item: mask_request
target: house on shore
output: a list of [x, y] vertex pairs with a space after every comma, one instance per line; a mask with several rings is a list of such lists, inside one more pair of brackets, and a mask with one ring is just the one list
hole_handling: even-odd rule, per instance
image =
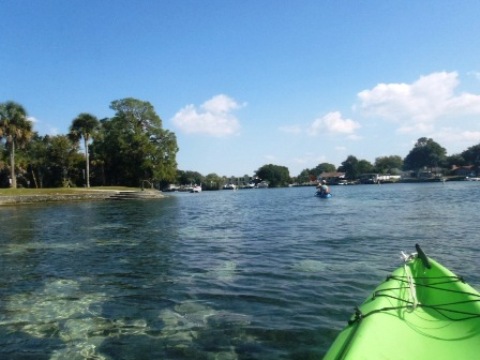
[[336, 185], [344, 183], [346, 183], [345, 175], [347, 175], [343, 172], [324, 172], [319, 175], [317, 179], [317, 183], [318, 183], [324, 180], [330, 185]]
[[478, 176], [478, 172], [475, 166], [473, 165], [463, 166], [459, 166], [453, 165], [451, 170], [453, 174], [457, 176], [472, 177], [476, 177]]

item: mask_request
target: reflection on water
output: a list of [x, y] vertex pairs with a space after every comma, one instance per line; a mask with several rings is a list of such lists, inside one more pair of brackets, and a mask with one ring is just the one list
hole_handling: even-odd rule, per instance
[[473, 183], [428, 184], [334, 187], [335, 197], [327, 200], [314, 197], [312, 188], [253, 190], [176, 195], [160, 201], [89, 202], [0, 208], [2, 235], [0, 242], [0, 357], [8, 359], [291, 359], [320, 358], [358, 303], [400, 263], [400, 250], [413, 251], [415, 243], [421, 243], [426, 251], [478, 288], [480, 280], [477, 270], [479, 225], [476, 218], [480, 188]]

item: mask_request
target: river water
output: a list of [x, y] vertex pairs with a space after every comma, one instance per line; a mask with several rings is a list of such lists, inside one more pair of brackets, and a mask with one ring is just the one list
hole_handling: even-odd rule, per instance
[[400, 251], [412, 252], [418, 242], [426, 253], [465, 278], [473, 286], [480, 290], [479, 253], [480, 182], [448, 182], [442, 183], [342, 186], [332, 187], [333, 197], [326, 200], [314, 197], [314, 188], [268, 189], [171, 194], [167, 199], [140, 201], [101, 201], [0, 207], [0, 230], [0, 359], [206, 359], [219, 360], [242, 359], [320, 359], [353, 310], [386, 275], [401, 264]]

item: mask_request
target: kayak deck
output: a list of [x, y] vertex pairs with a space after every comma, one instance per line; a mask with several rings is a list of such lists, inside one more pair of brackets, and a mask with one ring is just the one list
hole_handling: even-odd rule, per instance
[[334, 359], [423, 359], [471, 359], [478, 358], [480, 351], [480, 294], [460, 278], [437, 262], [429, 258], [424, 260], [419, 257], [412, 257], [404, 265], [393, 272], [387, 279], [375, 289], [371, 295], [357, 310], [350, 320], [348, 325], [339, 335], [324, 358], [325, 360]]

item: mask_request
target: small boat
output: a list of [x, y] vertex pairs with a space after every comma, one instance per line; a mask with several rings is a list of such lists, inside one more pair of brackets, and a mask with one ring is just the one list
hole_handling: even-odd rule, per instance
[[223, 187], [224, 190], [235, 190], [237, 189], [237, 185], [233, 184], [229, 183], [231, 184], [225, 184]]
[[257, 183], [256, 187], [259, 188], [268, 188], [269, 186], [268, 182], [264, 181], [260, 181], [262, 182]]
[[191, 188], [190, 193], [198, 193], [202, 192], [202, 187], [199, 185], [195, 185]]
[[331, 192], [326, 194], [319, 191], [318, 190], [315, 194], [316, 197], [325, 198], [331, 198], [332, 196]]
[[417, 253], [409, 255], [404, 254], [404, 264], [396, 270], [381, 284], [373, 292], [357, 309], [345, 328], [339, 334], [325, 356], [323, 360], [340, 359], [414, 359], [431, 360], [448, 359], [463, 360], [478, 359], [480, 355], [480, 293], [466, 283], [464, 279], [458, 276], [434, 260], [426, 256], [420, 247], [416, 245]]

